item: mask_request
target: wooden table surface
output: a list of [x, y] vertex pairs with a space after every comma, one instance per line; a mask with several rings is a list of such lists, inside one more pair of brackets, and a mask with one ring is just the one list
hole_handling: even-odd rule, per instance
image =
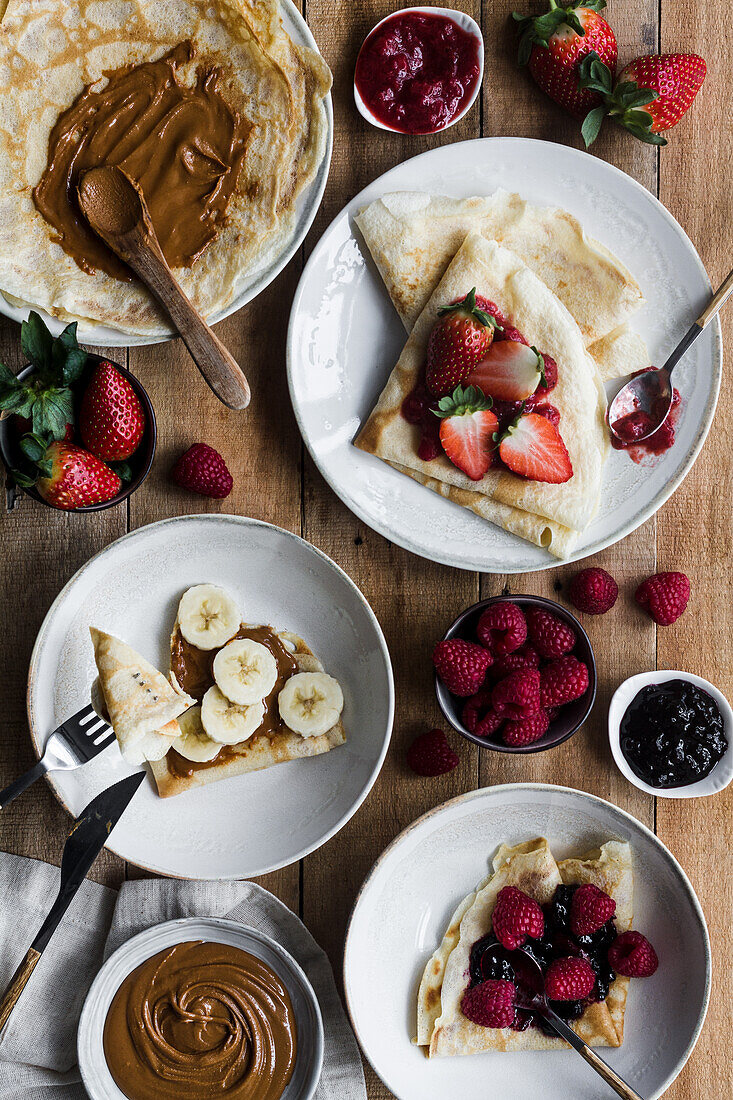
[[[540, 138], [581, 147], [578, 129], [514, 66], [515, 46], [508, 13], [512, 5], [502, 0], [468, 0], [458, 4], [481, 23], [487, 46], [483, 101], [446, 134], [425, 138], [400, 137], [372, 129], [357, 115], [350, 93], [356, 51], [369, 28], [392, 8], [386, 0], [307, 0], [306, 18], [334, 75], [335, 147], [326, 196], [304, 249], [265, 293], [216, 329], [248, 373], [254, 396], [248, 413], [229, 412], [209, 393], [180, 342], [130, 350], [125, 361], [147, 386], [158, 416], [158, 456], [145, 486], [125, 505], [94, 515], [63, 515], [28, 499], [2, 520], [0, 665], [6, 682], [0, 720], [0, 788], [33, 762], [24, 708], [28, 661], [36, 632], [59, 589], [92, 554], [130, 530], [173, 515], [206, 511], [232, 512], [274, 522], [302, 535], [337, 561], [364, 592], [384, 628], [396, 672], [397, 710], [391, 750], [372, 793], [341, 834], [298, 865], [266, 877], [263, 882], [301, 916], [340, 971], [345, 924], [355, 893], [374, 860], [395, 835], [427, 809], [474, 787], [528, 779], [575, 786], [610, 800], [652, 827], [683, 865], [703, 905], [713, 942], [714, 982], [707, 1024], [689, 1062], [667, 1094], [675, 1100], [706, 1100], [733, 1094], [730, 1030], [733, 898], [730, 851], [732, 791], [702, 800], [654, 800], [630, 785], [613, 766], [605, 734], [606, 703], [621, 678], [653, 668], [679, 667], [706, 676], [733, 698], [733, 608], [729, 585], [733, 567], [731, 528], [733, 409], [730, 386], [724, 386], [713, 428], [697, 464], [673, 498], [646, 525], [587, 563], [607, 567], [626, 591], [656, 569], [683, 569], [692, 580], [690, 609], [675, 625], [658, 629], [623, 596], [608, 617], [584, 617], [599, 661], [599, 695], [590, 721], [572, 740], [550, 752], [524, 757], [482, 752], [453, 737], [462, 762], [448, 777], [421, 781], [404, 764], [404, 749], [417, 732], [440, 723], [431, 683], [429, 649], [458, 611], [481, 596], [509, 591], [556, 595], [577, 566], [513, 577], [472, 574], [432, 564], [392, 545], [359, 522], [330, 491], [305, 454], [286, 391], [284, 344], [290, 302], [308, 251], [347, 200], [382, 172], [429, 147], [480, 136], [510, 135]], [[716, 286], [731, 267], [733, 210], [729, 172], [733, 149], [727, 89], [733, 37], [721, 0], [682, 6], [675, 0], [610, 0], [607, 14], [618, 37], [621, 63], [641, 53], [677, 50], [701, 52], [708, 62], [708, 77], [695, 105], [660, 152], [607, 125], [593, 152], [634, 176], [666, 205], [689, 234]], [[58, 863], [70, 820], [41, 782], [0, 815], [0, 848]], [[221, 503], [171, 487], [167, 475], [178, 453], [200, 440], [222, 451], [234, 476], [234, 493]], [[91, 876], [112, 885], [137, 872], [104, 852]], [[19, 366], [18, 327], [6, 321], [0, 329], [0, 357], [13, 368]], [[368, 1092], [373, 1100], [391, 1095], [367, 1066]], [[733, 308], [723, 318], [725, 339], [733, 337]]]

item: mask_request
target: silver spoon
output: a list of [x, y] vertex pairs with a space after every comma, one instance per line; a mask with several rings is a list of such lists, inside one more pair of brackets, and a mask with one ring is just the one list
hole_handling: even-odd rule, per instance
[[626, 1082], [591, 1048], [557, 1014], [550, 1006], [544, 990], [544, 975], [539, 963], [530, 952], [523, 947], [508, 953], [510, 961], [515, 959], [533, 993], [524, 1000], [518, 1001], [514, 1007], [524, 1010], [530, 1010], [542, 1016], [558, 1035], [573, 1047], [585, 1060], [611, 1087], [624, 1100], [644, 1100], [641, 1096]]
[[[674, 367], [733, 292], [733, 270], [715, 293], [707, 306], [685, 335], [660, 370], [649, 369], [638, 375], [623, 386], [610, 405], [608, 416], [608, 422], [611, 432], [624, 443], [635, 443], [647, 438], [659, 429], [669, 414], [672, 403], [673, 393], [670, 377]], [[625, 419], [639, 413], [635, 423]]]

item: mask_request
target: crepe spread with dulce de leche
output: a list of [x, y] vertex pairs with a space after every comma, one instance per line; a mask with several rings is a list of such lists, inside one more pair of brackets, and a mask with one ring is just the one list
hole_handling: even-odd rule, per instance
[[[592, 884], [615, 901], [614, 934], [629, 931], [633, 916], [633, 876], [630, 847], [627, 842], [611, 841], [580, 857], [556, 860], [546, 839], [538, 838], [510, 847], [502, 844], [492, 862], [492, 873], [457, 907], [441, 942], [425, 967], [418, 992], [416, 1041], [430, 1057], [453, 1056], [495, 1051], [551, 1050], [566, 1049], [567, 1044], [537, 1020], [519, 1027], [484, 1027], [468, 1019], [461, 1010], [462, 999], [472, 982], [472, 953], [492, 936], [492, 916], [501, 890], [508, 886], [515, 887], [546, 908], [552, 902], [558, 888]], [[623, 1041], [625, 1013], [629, 978], [615, 973], [602, 1000], [591, 998], [580, 1006], [583, 1014], [567, 1020], [572, 1028], [590, 1046], [619, 1047]]]
[[297, 198], [314, 178], [327, 148], [327, 116], [324, 102], [332, 77], [317, 51], [294, 44], [285, 29], [278, 0], [176, 0], [175, 4], [138, 0], [83, 0], [71, 6], [63, 0], [9, 0], [0, 27], [0, 291], [13, 303], [39, 307], [65, 321], [81, 319], [144, 335], [164, 334], [170, 329], [158, 306], [121, 261], [90, 231], [77, 202], [76, 189], [84, 170], [104, 164], [118, 165], [141, 187], [165, 256], [190, 300], [206, 316], [228, 307], [250, 278], [282, 250], [294, 231]]
[[[339, 682], [324, 671], [322, 663], [299, 635], [266, 625], [245, 623], [233, 598], [217, 585], [201, 584], [187, 590], [181, 598], [170, 641], [170, 671], [169, 680], [120, 641], [93, 629], [100, 684], [109, 717], [126, 760], [131, 763], [150, 762], [160, 797], [168, 797], [222, 779], [267, 768], [275, 764], [317, 756], [345, 743], [346, 737], [341, 717], [344, 701]], [[143, 689], [135, 697], [132, 717], [115, 704], [114, 686], [143, 683]], [[105, 657], [97, 639], [110, 639], [111, 652]]]

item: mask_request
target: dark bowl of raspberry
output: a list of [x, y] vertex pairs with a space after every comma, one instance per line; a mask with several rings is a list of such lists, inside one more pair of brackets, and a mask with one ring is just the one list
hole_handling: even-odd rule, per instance
[[[474, 744], [500, 752], [525, 754], [543, 751], [561, 744], [579, 730], [589, 716], [595, 700], [597, 684], [596, 662], [588, 635], [573, 614], [553, 600], [532, 594], [492, 597], [470, 606], [453, 621], [435, 651], [440, 651], [445, 643], [458, 638], [491, 653], [484, 681], [470, 696], [462, 685], [460, 695], [449, 689], [436, 666], [435, 687], [438, 703], [447, 721], [456, 731]], [[519, 637], [526, 623], [527, 635], [517, 647], [501, 633], [514, 615]], [[532, 673], [539, 672], [540, 706], [536, 708], [537, 677]], [[476, 650], [472, 651], [479, 667], [484, 658]], [[514, 701], [511, 690], [518, 689], [519, 697]], [[450, 658], [450, 649], [446, 647], [443, 660]], [[511, 610], [512, 606], [520, 609], [521, 617]]]

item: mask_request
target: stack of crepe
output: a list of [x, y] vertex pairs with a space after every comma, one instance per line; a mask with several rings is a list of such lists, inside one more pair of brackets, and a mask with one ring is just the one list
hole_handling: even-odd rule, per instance
[[[490, 197], [456, 200], [417, 193], [389, 194], [367, 206], [355, 219], [410, 337], [377, 404], [354, 443], [432, 490], [562, 558], [568, 555], [600, 505], [603, 466], [609, 449], [603, 381], [650, 365], [644, 342], [627, 327], [630, 316], [644, 301], [632, 274], [601, 244], [586, 236], [578, 221], [562, 209], [534, 207], [518, 196], [500, 190]], [[425, 463], [417, 455], [420, 431], [401, 417], [401, 403], [418, 381], [424, 364], [427, 341], [441, 305], [464, 296], [475, 285], [479, 294], [493, 301], [530, 342], [558, 362], [559, 383], [547, 398], [561, 413], [560, 431], [571, 458], [574, 476], [562, 486], [532, 481], [493, 468], [480, 482], [472, 481], [443, 456]]]
[[[545, 838], [539, 838], [511, 847], [502, 844], [493, 860], [493, 873], [460, 903], [440, 944], [425, 968], [418, 994], [417, 1044], [426, 1048], [429, 1057], [462, 1055], [493, 1051], [553, 1050], [566, 1048], [565, 1042], [532, 1027], [524, 1031], [485, 1028], [471, 1022], [461, 1013], [460, 1004], [469, 983], [469, 967], [471, 947], [491, 930], [491, 918], [499, 891], [506, 886], [515, 886], [543, 905], [551, 900], [557, 886], [592, 883], [616, 900], [615, 922], [619, 933], [630, 929], [633, 913], [633, 876], [629, 843], [612, 841], [581, 857], [556, 861]], [[617, 976], [605, 1001], [588, 1005], [580, 1019], [570, 1022], [573, 1029], [590, 1046], [619, 1047], [623, 1041], [625, 1010], [629, 978]]]

